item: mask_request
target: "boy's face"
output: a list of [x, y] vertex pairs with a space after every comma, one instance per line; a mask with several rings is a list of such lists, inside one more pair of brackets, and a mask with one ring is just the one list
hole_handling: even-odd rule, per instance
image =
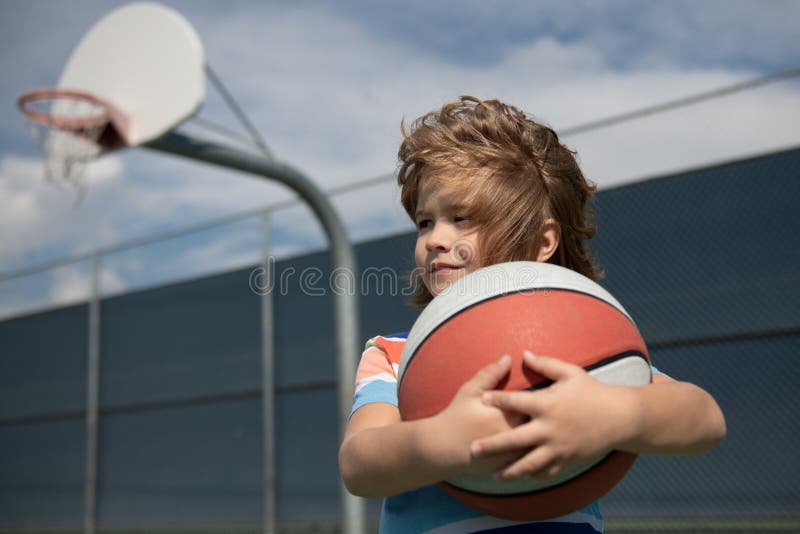
[[432, 185], [429, 180], [423, 179], [418, 198], [417, 211], [415, 219], [418, 231], [415, 253], [416, 265], [426, 286], [432, 295], [436, 296], [461, 277], [481, 267], [478, 246], [478, 230], [467, 217], [463, 196], [454, 191]]

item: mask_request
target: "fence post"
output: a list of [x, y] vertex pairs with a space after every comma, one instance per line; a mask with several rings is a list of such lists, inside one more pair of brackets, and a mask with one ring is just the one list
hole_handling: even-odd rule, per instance
[[[274, 375], [274, 342], [273, 297], [271, 290], [260, 291], [261, 318], [262, 393], [264, 485], [263, 518], [263, 528], [264, 534], [273, 534], [277, 532], [276, 490], [275, 486], [276, 480], [275, 398]], [[269, 211], [265, 210], [262, 215], [262, 253], [266, 287], [269, 288], [274, 274], [271, 270], [269, 251], [270, 246], [269, 229]]]
[[86, 408], [86, 443], [84, 499], [84, 534], [94, 534], [96, 518], [96, 498], [98, 455], [98, 426], [100, 371], [100, 253], [94, 253], [91, 258], [91, 293], [89, 303]]

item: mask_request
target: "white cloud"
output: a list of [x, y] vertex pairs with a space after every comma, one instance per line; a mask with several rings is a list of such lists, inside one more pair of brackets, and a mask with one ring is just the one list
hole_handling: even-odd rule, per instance
[[43, 160], [8, 154], [0, 162], [0, 202], [4, 208], [0, 210], [0, 225], [4, 234], [0, 251], [0, 264], [10, 266], [46, 256], [44, 249], [51, 247], [63, 253], [73, 251], [72, 243], [77, 241], [85, 245], [100, 241], [112, 241], [119, 238], [118, 229], [111, 227], [106, 218], [106, 207], [101, 200], [120, 188], [120, 178], [124, 171], [121, 161], [113, 156], [102, 159], [86, 168], [86, 176], [81, 180], [93, 190], [93, 195], [82, 198], [79, 190], [62, 181], [44, 179]]
[[117, 293], [127, 289], [128, 285], [127, 281], [118, 273], [112, 269], [102, 268], [100, 272], [100, 290], [102, 294]]
[[64, 304], [84, 300], [91, 294], [90, 280], [86, 273], [76, 268], [62, 268], [54, 271], [54, 281], [51, 291], [51, 297], [54, 304]]
[[731, 96], [726, 99], [672, 111], [653, 117], [647, 117], [621, 125], [567, 137], [565, 141], [571, 146], [578, 148], [585, 172], [603, 187], [732, 160], [798, 146], [800, 138], [791, 123], [800, 120], [799, 94], [784, 88], [775, 87], [762, 90], [761, 94], [747, 93]]

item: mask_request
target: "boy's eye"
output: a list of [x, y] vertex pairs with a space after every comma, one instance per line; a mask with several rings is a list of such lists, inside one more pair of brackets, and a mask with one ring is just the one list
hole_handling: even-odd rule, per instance
[[421, 230], [429, 227], [432, 221], [429, 219], [422, 219], [424, 220], [419, 220], [417, 223], [417, 228]]
[[469, 217], [463, 216], [458, 216], [454, 217], [454, 222], [459, 223], [465, 222], [469, 222]]

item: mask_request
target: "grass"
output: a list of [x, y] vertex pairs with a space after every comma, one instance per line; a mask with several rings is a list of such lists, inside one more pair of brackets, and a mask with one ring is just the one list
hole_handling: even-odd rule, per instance
[[664, 534], [715, 534], [800, 533], [800, 518], [761, 518], [757, 519], [741, 518], [704, 518], [682, 519], [671, 518], [669, 519], [607, 519], [606, 524], [606, 534], [626, 534], [641, 533]]

